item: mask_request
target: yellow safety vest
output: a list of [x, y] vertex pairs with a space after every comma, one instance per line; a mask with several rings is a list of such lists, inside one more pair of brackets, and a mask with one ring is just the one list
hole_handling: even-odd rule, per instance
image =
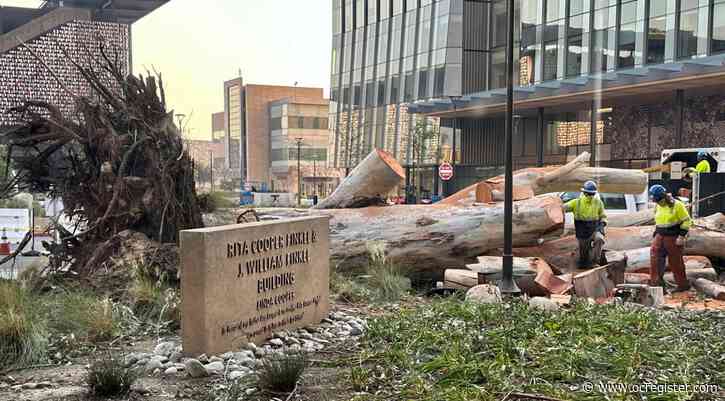
[[657, 204], [655, 208], [655, 220], [657, 232], [666, 235], [677, 235], [684, 231], [688, 231], [692, 224], [690, 216], [684, 204], [678, 200], [674, 200], [674, 204], [671, 206], [668, 204], [664, 206]]
[[710, 164], [708, 160], [702, 160], [696, 165], [695, 170], [698, 174], [701, 173], [710, 173], [711, 169]]
[[574, 219], [580, 221], [606, 221], [607, 216], [605, 212], [603, 203], [599, 196], [587, 196], [582, 194], [579, 198], [570, 201], [565, 204], [565, 210], [568, 212], [573, 212]]

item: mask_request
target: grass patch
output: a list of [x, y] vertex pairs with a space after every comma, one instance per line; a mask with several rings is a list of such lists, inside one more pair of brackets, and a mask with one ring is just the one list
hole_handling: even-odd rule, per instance
[[0, 366], [26, 366], [41, 361], [46, 357], [47, 345], [44, 322], [38, 306], [29, 291], [21, 287], [15, 282], [0, 279]]
[[71, 334], [78, 339], [91, 342], [108, 341], [120, 334], [120, 320], [113, 302], [107, 298], [102, 299], [83, 292], [71, 292], [56, 296], [55, 304], [50, 317], [51, 327], [56, 331], [66, 334]]
[[138, 375], [130, 368], [124, 367], [123, 358], [115, 357], [109, 353], [94, 361], [88, 370], [86, 381], [91, 393], [96, 396], [101, 397], [113, 397], [128, 394], [133, 383], [138, 379]]
[[368, 257], [368, 264], [364, 273], [354, 276], [348, 276], [335, 272], [331, 276], [331, 288], [341, 301], [353, 303], [375, 302], [373, 303], [397, 302], [411, 290], [411, 281], [401, 273], [399, 266], [386, 259], [384, 243], [372, 242], [367, 245]]
[[137, 264], [131, 267], [134, 277], [132, 285], [129, 291], [133, 308], [134, 314], [142, 321], [152, 322], [158, 326], [162, 326], [168, 329], [177, 329], [180, 327], [181, 315], [181, 304], [180, 291], [173, 286], [166, 280], [165, 273], [159, 274], [149, 271], [147, 266], [141, 264]]
[[[721, 313], [664, 312], [641, 308], [576, 304], [570, 310], [552, 313], [529, 308], [524, 302], [516, 301], [508, 304], [478, 305], [449, 299], [437, 301], [370, 321], [358, 366], [351, 374], [355, 387], [366, 387], [371, 399], [386, 400], [412, 399], [421, 400], [500, 400], [510, 391], [542, 395], [567, 400], [641, 400], [641, 394], [604, 394], [598, 391], [586, 392], [587, 383], [615, 383], [627, 385], [650, 383], [688, 384], [725, 383], [725, 361], [722, 356], [725, 345], [725, 316]], [[716, 394], [670, 393], [647, 393], [647, 399], [660, 401], [721, 399]]]
[[304, 352], [290, 352], [283, 354], [277, 354], [264, 359], [261, 367], [257, 373], [259, 386], [262, 389], [274, 392], [281, 392], [288, 393], [294, 390], [307, 365], [307, 358]]

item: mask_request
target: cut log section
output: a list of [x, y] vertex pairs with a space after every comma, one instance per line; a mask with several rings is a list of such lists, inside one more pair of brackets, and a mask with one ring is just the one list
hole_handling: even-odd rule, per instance
[[710, 297], [718, 300], [725, 301], [725, 286], [721, 285], [709, 280], [702, 278], [697, 278], [694, 283], [695, 288]]
[[393, 156], [383, 150], [375, 149], [360, 163], [350, 173], [330, 196], [321, 201], [318, 205], [314, 206], [315, 209], [331, 209], [363, 207], [379, 202], [405, 179], [405, 173], [403, 169]]
[[[330, 216], [330, 238], [331, 256], [341, 269], [365, 265], [367, 261], [367, 246], [370, 241], [383, 242], [389, 260], [412, 272], [428, 272], [440, 277], [446, 267], [462, 266], [475, 261], [475, 257], [503, 246], [503, 205], [499, 204], [493, 206], [460, 208], [437, 205], [398, 205], [387, 207], [373, 207], [357, 209], [313, 210], [312, 214]], [[560, 200], [555, 196], [545, 196], [514, 203], [513, 218], [513, 239], [516, 246], [535, 245], [543, 234], [560, 231], [563, 227], [563, 216]]]
[[[514, 172], [514, 192], [521, 196], [529, 192], [534, 195], [574, 191], [579, 191], [584, 182], [591, 180], [597, 182], [601, 192], [636, 194], [642, 193], [647, 189], [648, 175], [640, 170], [588, 167], [590, 156], [589, 152], [584, 152], [575, 159], [566, 165], [557, 167], [527, 168]], [[481, 199], [486, 198], [496, 201], [503, 201], [504, 181], [503, 175], [484, 181], [488, 187], [482, 189], [476, 183], [441, 201], [446, 204], [460, 206], [469, 206], [476, 202], [477, 196]], [[484, 196], [480, 195], [483, 190], [490, 191], [489, 195]]]
[[[713, 281], [717, 280], [717, 272], [712, 268], [706, 268], [700, 269], [694, 268], [692, 269], [686, 269], [686, 276], [689, 282], [692, 284], [697, 280], [701, 278]], [[649, 274], [643, 273], [625, 273], [625, 282], [635, 284], [649, 284]], [[664, 280], [670, 283], [675, 283], [673, 274], [669, 272], [664, 275]]]
[[599, 299], [610, 297], [617, 285], [624, 283], [625, 276], [624, 269], [625, 267], [623, 263], [617, 262], [603, 266], [575, 275], [573, 281], [575, 292], [578, 297]]

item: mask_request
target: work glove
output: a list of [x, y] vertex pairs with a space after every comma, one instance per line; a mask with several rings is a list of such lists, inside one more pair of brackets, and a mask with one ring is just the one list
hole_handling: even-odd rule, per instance
[[678, 236], [675, 242], [675, 245], [678, 247], [682, 247], [684, 248], [686, 242], [686, 238], [683, 236]]

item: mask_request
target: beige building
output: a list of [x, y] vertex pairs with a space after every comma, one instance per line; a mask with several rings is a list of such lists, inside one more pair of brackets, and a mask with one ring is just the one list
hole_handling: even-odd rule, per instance
[[241, 77], [224, 83], [225, 106], [224, 117], [225, 137], [224, 141], [225, 153], [225, 167], [235, 172], [236, 177], [244, 177], [243, 181], [258, 188], [264, 187], [271, 188], [270, 164], [271, 147], [270, 138], [270, 103], [285, 98], [302, 98], [323, 99], [323, 88], [314, 88], [245, 84]]
[[[269, 119], [271, 151], [270, 155], [271, 189], [275, 191], [297, 193], [300, 189], [304, 196], [318, 195], [324, 197], [330, 194], [344, 176], [344, 170], [329, 167], [330, 163], [328, 149], [330, 133], [329, 126], [329, 100], [319, 97], [311, 98], [288, 98], [269, 103]], [[298, 175], [302, 180], [302, 186], [298, 186]]]

